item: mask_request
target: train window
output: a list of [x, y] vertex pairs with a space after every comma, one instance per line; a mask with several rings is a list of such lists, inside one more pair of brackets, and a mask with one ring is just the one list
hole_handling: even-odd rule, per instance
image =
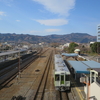
[[61, 75], [61, 84], [64, 84], [64, 75]]
[[61, 75], [61, 81], [64, 81], [64, 75]]
[[59, 81], [59, 75], [55, 75], [55, 81]]
[[69, 81], [70, 79], [70, 75], [66, 75], [66, 81]]

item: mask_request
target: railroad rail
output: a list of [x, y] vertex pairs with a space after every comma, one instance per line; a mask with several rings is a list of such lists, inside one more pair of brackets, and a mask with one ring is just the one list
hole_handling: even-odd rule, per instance
[[34, 91], [33, 95], [29, 98], [25, 100], [42, 100], [44, 93], [44, 91], [47, 79], [48, 75], [48, 72], [49, 70], [52, 57], [52, 52], [51, 52], [48, 59], [45, 67], [44, 70], [41, 71], [41, 75], [36, 81], [34, 85], [35, 87], [34, 86]]
[[[60, 92], [56, 90], [55, 91], [53, 76], [53, 66], [54, 68], [52, 61], [53, 63], [53, 55], [52, 51], [49, 51], [48, 56], [50, 57], [46, 58], [46, 59], [44, 66], [45, 67], [41, 69], [42, 66], [37, 66], [37, 70], [38, 69], [36, 73], [34, 73], [35, 75], [35, 80], [33, 79], [34, 81], [32, 85], [29, 89], [27, 93], [22, 97], [26, 99], [25, 100], [69, 100], [68, 97], [68, 96], [67, 92]], [[41, 57], [45, 58], [45, 56], [41, 56], [40, 58], [43, 58]], [[17, 100], [22, 100], [24, 99], [14, 99]], [[39, 69], [39, 73], [38, 71]]]
[[[0, 99], [4, 100], [4, 97], [8, 97], [10, 98], [9, 93], [10, 91], [11, 93], [11, 95], [10, 93], [12, 99], [9, 99], [10, 100], [79, 100], [76, 97], [74, 89], [72, 87], [71, 91], [62, 92], [55, 90], [54, 83], [53, 75], [54, 73], [53, 74], [54, 64], [53, 66], [54, 59], [53, 55], [56, 51], [53, 49], [55, 51], [52, 51], [52, 49], [47, 49], [43, 51], [42, 52], [37, 54], [38, 58], [37, 56], [38, 59], [33, 62], [29, 63], [30, 64], [25, 67], [22, 68], [25, 68], [20, 70], [22, 71], [21, 75], [20, 73], [21, 77], [18, 77], [18, 81], [16, 77], [15, 81], [12, 83], [15, 85], [13, 85], [6, 91], [2, 95]], [[17, 91], [16, 93], [12, 94], [12, 92], [13, 91]], [[27, 59], [24, 63], [27, 63], [25, 62], [29, 59]], [[26, 68], [28, 69], [26, 70], [24, 70]], [[19, 73], [15, 74], [18, 75], [18, 74]], [[19, 92], [18, 90], [19, 87]], [[10, 88], [11, 90], [9, 90]]]
[[[18, 70], [19, 62], [16, 62], [16, 63], [10, 66], [6, 67], [6, 68], [1, 70], [0, 73], [0, 89], [1, 89], [6, 85], [14, 78], [19, 74], [19, 68]], [[26, 68], [35, 60], [48, 50], [49, 49], [47, 49], [42, 52], [42, 50], [41, 48], [39, 52], [38, 50], [38, 53], [34, 55], [34, 54], [31, 56], [23, 60], [21, 64], [20, 63], [21, 68], [20, 66], [20, 72], [21, 72]]]

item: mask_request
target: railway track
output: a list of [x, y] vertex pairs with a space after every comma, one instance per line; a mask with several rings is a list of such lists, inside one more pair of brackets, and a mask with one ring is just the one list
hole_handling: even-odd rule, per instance
[[28, 98], [25, 99], [28, 100], [42, 100], [43, 99], [44, 91], [47, 79], [48, 75], [48, 73], [50, 66], [52, 55], [52, 51], [49, 55], [49, 57], [47, 61], [46, 62], [45, 67], [42, 71], [41, 69], [40, 75], [37, 79], [33, 87], [31, 88], [34, 88], [34, 93]]
[[69, 100], [67, 92], [61, 92], [61, 100]]
[[[74, 87], [71, 87], [71, 91], [67, 92], [63, 92], [59, 93], [60, 95], [60, 99], [59, 100], [79, 100], [77, 97], [75, 91], [76, 93], [75, 88], [75, 84]], [[64, 59], [64, 61], [71, 73], [72, 74], [72, 70], [71, 72], [70, 67], [68, 64], [66, 59]], [[79, 61], [76, 59], [72, 58], [68, 58], [68, 60]], [[74, 83], [76, 82], [73, 80], [73, 77], [71, 74], [71, 82]], [[60, 52], [55, 49], [55, 53], [58, 54], [60, 54]], [[65, 98], [66, 98], [67, 99], [65, 99]]]
[[[53, 72], [54, 68], [54, 62], [53, 64], [54, 60], [54, 57], [52, 55], [51, 64], [49, 70], [46, 84], [44, 93], [43, 100], [56, 100], [57, 97], [56, 94], [57, 91], [55, 90], [54, 83], [54, 76], [53, 78], [54, 74]], [[54, 56], [54, 51], [53, 54]]]
[[[0, 85], [1, 86], [0, 89], [3, 88], [6, 84], [9, 83], [15, 76], [18, 75], [18, 71], [19, 71], [19, 69], [18, 69], [18, 63], [15, 64], [5, 69], [2, 70], [0, 74]], [[21, 66], [20, 71], [26, 68], [29, 64], [32, 63], [37, 57], [36, 55], [34, 58], [30, 57], [30, 59], [29, 58], [27, 58], [24, 60], [26, 62], [20, 65]], [[28, 59], [29, 59], [29, 60]]]
[[[42, 73], [41, 72], [43, 72], [44, 67], [43, 67], [44, 65], [42, 65], [42, 64], [46, 64], [48, 55], [47, 55], [48, 54], [48, 50], [45, 50], [41, 53], [41, 55], [39, 54], [40, 55], [39, 58], [35, 60], [32, 64], [31, 63], [29, 67], [27, 67], [27, 69], [22, 72], [21, 74], [21, 77], [18, 77], [18, 80], [16, 78], [10, 82], [9, 84], [5, 85], [11, 89], [8, 89], [4, 92], [4, 91], [6, 88], [3, 88], [0, 92], [0, 98], [1, 100], [11, 100], [11, 99], [8, 99], [11, 98], [11, 95], [12, 95], [12, 100], [23, 100], [23, 98], [30, 97], [30, 95], [32, 95], [30, 92], [30, 91], [32, 91], [32, 88], [34, 88], [35, 83], [36, 84], [38, 78], [41, 76]], [[23, 90], [18, 91], [17, 86], [19, 88], [21, 87], [23, 89], [24, 88], [24, 91]], [[18, 92], [19, 93], [14, 95], [15, 92]], [[13, 92], [13, 94], [12, 94], [12, 91], [15, 91], [15, 92]], [[11, 84], [15, 84], [11, 86]], [[37, 67], [37, 65], [40, 65]], [[2, 93], [2, 90], [3, 90], [3, 93]], [[23, 92], [20, 92], [20, 91], [23, 91]], [[19, 98], [22, 98], [22, 99], [19, 99]], [[24, 85], [23, 83], [25, 83]], [[11, 86], [11, 88], [9, 86]], [[38, 64], [41, 63], [41, 64]], [[45, 59], [43, 60], [43, 59]], [[6, 98], [8, 98], [6, 99]], [[16, 99], [16, 98], [18, 98]], [[50, 53], [50, 52], [49, 52]], [[23, 84], [23, 85], [22, 85]], [[19, 95], [18, 94], [19, 94]], [[26, 99], [25, 99], [26, 100]], [[28, 100], [29, 100], [29, 99]]]
[[[29, 67], [25, 67], [27, 68], [27, 70], [23, 70], [22, 74], [21, 72], [21, 77], [18, 77], [18, 80], [14, 80], [16, 81], [9, 83], [11, 84], [15, 84], [10, 87], [9, 88], [9, 89], [4, 92], [4, 91], [3, 89], [3, 93], [4, 94], [0, 93], [0, 99], [3, 100], [77, 100], [73, 98], [71, 98], [73, 95], [71, 90], [71, 92], [69, 96], [69, 92], [60, 92], [56, 90], [55, 89], [54, 84], [53, 73], [54, 75], [53, 71], [54, 67], [53, 63], [54, 61], [53, 56], [54, 52], [51, 52], [53, 51], [49, 49], [48, 51], [48, 49], [44, 51], [40, 54], [38, 54], [38, 59], [34, 61], [34, 65], [33, 63], [29, 64]], [[9, 84], [8, 86], [10, 86]]]
[[[45, 94], [43, 100], [69, 100], [68, 97], [68, 93], [66, 92], [62, 92], [55, 90], [54, 83], [54, 56], [52, 60], [53, 64], [52, 62], [48, 76], [47, 85], [45, 90]], [[55, 48], [54, 53], [54, 54], [58, 52], [57, 51]]]
[[[52, 51], [46, 65], [46, 68], [44, 69], [43, 76], [40, 76], [43, 78], [39, 79], [40, 84], [39, 82], [38, 86], [36, 84], [36, 87], [38, 87], [36, 92], [36, 93], [33, 94], [35, 95], [28, 100], [69, 100], [68, 98], [68, 94], [65, 92], [60, 92], [55, 90], [54, 84], [54, 80], [52, 79], [53, 73], [52, 75], [53, 70], [52, 72], [53, 68], [53, 64], [52, 66], [53, 58], [52, 59], [53, 56]], [[27, 100], [29, 99], [25, 99]]]
[[[19, 67], [19, 63], [18, 62], [0, 71], [0, 89], [1, 89], [6, 85], [14, 78], [19, 74], [18, 71], [19, 73], [18, 65]], [[42, 52], [42, 48], [38, 53], [27, 58], [22, 61], [23, 63], [20, 64], [21, 68], [20, 66], [20, 72], [21, 72], [25, 69], [35, 60], [44, 53], [48, 50], [49, 49], [47, 49]]]

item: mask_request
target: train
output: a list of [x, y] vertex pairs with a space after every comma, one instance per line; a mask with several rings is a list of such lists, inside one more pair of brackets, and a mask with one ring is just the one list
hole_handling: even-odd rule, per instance
[[54, 67], [55, 65], [54, 72], [54, 85], [56, 90], [62, 91], [66, 91], [71, 89], [71, 83], [70, 78], [71, 74], [68, 68], [63, 60], [62, 56], [59, 54], [55, 54], [54, 57]]

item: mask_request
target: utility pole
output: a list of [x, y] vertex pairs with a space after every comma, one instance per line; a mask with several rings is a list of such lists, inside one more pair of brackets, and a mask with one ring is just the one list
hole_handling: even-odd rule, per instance
[[98, 53], [98, 41], [97, 43], [97, 55]]
[[20, 73], [20, 50], [19, 53], [19, 61], [18, 72], [18, 73], [21, 78]]

